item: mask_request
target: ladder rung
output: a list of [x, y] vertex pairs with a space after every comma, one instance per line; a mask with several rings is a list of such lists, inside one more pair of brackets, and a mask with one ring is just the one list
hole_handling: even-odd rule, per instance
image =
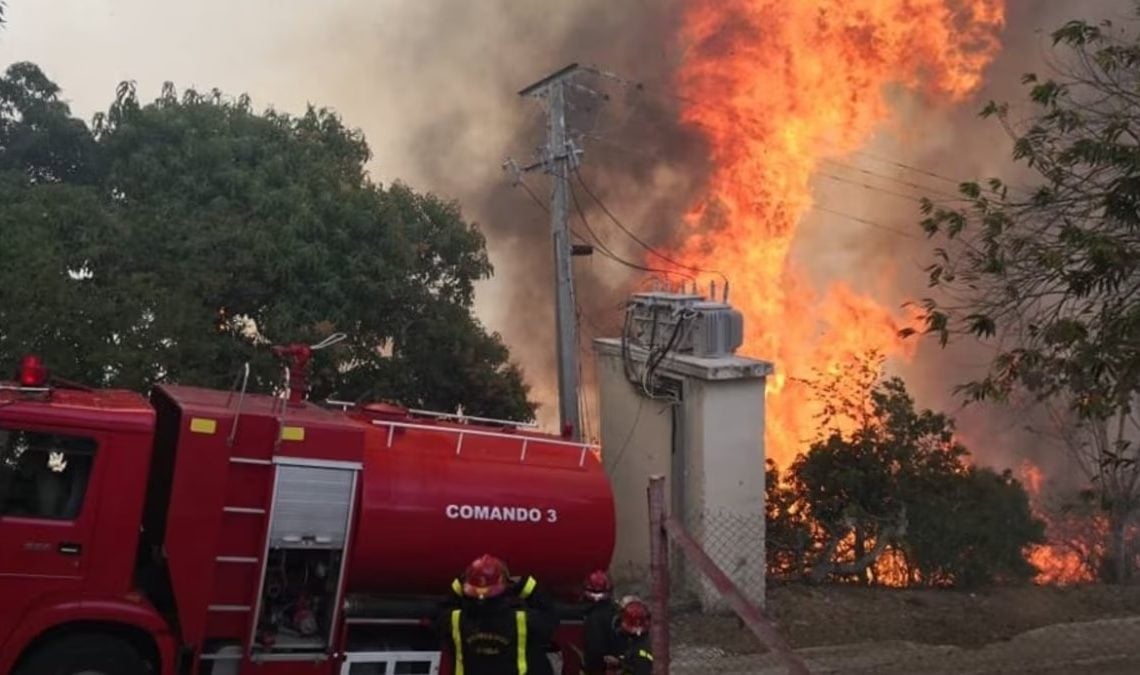
[[266, 510], [261, 508], [226, 506], [224, 508], [224, 512], [229, 513], [239, 514], [262, 515], [266, 514]]
[[229, 556], [219, 556], [215, 558], [216, 562], [223, 563], [255, 564], [259, 561], [257, 557]]
[[230, 463], [255, 465], [270, 466], [274, 463], [270, 460], [247, 457], [230, 457]]
[[221, 612], [236, 613], [249, 612], [252, 607], [245, 605], [211, 605], [207, 607], [210, 612]]

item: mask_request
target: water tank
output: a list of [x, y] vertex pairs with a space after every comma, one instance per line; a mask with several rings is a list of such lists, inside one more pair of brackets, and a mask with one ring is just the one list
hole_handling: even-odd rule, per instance
[[475, 557], [486, 552], [505, 559], [514, 575], [532, 574], [558, 595], [573, 594], [590, 571], [609, 567], [614, 546], [615, 514], [612, 490], [595, 450], [562, 438], [512, 429], [425, 421], [384, 415], [372, 419], [367, 435], [358, 524], [350, 555], [349, 593], [394, 594], [437, 594], [446, 591], [451, 580]]

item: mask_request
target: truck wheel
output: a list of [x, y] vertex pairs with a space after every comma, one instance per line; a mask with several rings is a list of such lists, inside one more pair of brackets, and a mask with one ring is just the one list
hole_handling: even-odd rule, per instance
[[15, 675], [148, 675], [151, 671], [146, 662], [132, 646], [123, 640], [109, 635], [77, 634], [51, 641], [39, 647], [26, 658]]

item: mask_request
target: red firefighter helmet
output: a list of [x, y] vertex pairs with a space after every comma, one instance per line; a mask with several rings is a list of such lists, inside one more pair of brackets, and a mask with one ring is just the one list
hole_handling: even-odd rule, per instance
[[584, 593], [587, 598], [596, 602], [608, 597], [612, 592], [613, 587], [610, 579], [605, 571], [601, 570], [596, 570], [589, 575], [586, 580], [584, 586]]
[[650, 613], [648, 608], [641, 600], [633, 600], [623, 606], [620, 613], [619, 624], [622, 631], [628, 634], [641, 635], [645, 633], [649, 628], [650, 622]]
[[500, 560], [490, 555], [484, 554], [470, 563], [464, 574], [463, 593], [468, 597], [480, 599], [494, 598], [500, 595], [506, 590], [509, 576], [506, 565]]

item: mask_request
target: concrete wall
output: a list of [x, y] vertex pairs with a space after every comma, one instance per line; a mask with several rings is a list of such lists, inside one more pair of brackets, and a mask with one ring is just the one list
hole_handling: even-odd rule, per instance
[[[686, 472], [684, 488], [686, 526], [708, 554], [751, 599], [762, 605], [765, 591], [764, 452], [764, 378], [708, 381], [689, 379], [687, 385], [684, 412], [687, 422]], [[726, 608], [718, 593], [707, 583], [690, 590], [697, 593], [703, 608], [721, 610]], [[687, 573], [686, 578], [692, 580], [695, 576]]]
[[[632, 589], [642, 589], [648, 580], [649, 540], [646, 488], [650, 474], [667, 476], [668, 503], [713, 560], [756, 602], [764, 602], [764, 391], [771, 364], [733, 356], [717, 359], [704, 359], [678, 355], [665, 358], [658, 375], [681, 382], [681, 400], [678, 404], [650, 399], [626, 379], [618, 340], [598, 340], [595, 344], [600, 392], [603, 463], [614, 487], [618, 536], [611, 570], [616, 582]], [[706, 610], [726, 609], [718, 593], [673, 557], [676, 590], [694, 592]], [[645, 354], [631, 349], [630, 358], [640, 367]]]
[[601, 417], [602, 461], [614, 489], [617, 532], [611, 571], [615, 583], [628, 587], [641, 587], [648, 578], [649, 527], [646, 491], [649, 475], [668, 475], [671, 455], [672, 413], [670, 404], [646, 399], [626, 380], [620, 356], [600, 353], [597, 360]]

